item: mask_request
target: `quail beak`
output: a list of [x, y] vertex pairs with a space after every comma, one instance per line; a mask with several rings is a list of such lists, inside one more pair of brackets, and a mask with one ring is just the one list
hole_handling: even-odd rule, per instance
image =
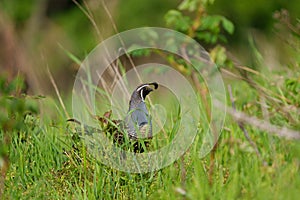
[[153, 89], [149, 87], [147, 87], [145, 88], [148, 93], [149, 93], [153, 91]]

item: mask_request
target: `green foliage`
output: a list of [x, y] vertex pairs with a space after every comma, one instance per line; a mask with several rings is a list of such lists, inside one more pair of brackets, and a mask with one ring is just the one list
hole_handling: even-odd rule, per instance
[[176, 10], [171, 10], [165, 15], [165, 19], [168, 26], [172, 26], [177, 30], [186, 33], [189, 29], [192, 24], [192, 20], [187, 16], [183, 16], [183, 15], [180, 11]]
[[300, 107], [300, 75], [298, 72], [298, 76], [296, 76], [293, 78], [289, 78], [285, 80], [284, 87], [285, 87], [284, 89], [286, 97], [291, 101], [291, 104], [293, 104], [297, 107]]
[[[201, 1], [197, 0], [185, 0], [183, 1], [182, 1], [178, 7], [179, 10], [187, 10], [191, 12], [195, 11], [198, 7], [198, 3]], [[202, 2], [204, 2], [203, 0]]]
[[[234, 30], [234, 26], [232, 22], [225, 17], [220, 15], [210, 15], [206, 13], [206, 7], [215, 1], [193, 0], [185, 0], [178, 6], [178, 10], [171, 10], [165, 15], [165, 19], [168, 26], [173, 26], [177, 30], [182, 32], [188, 34], [201, 42], [205, 42], [205, 44], [215, 44], [219, 41], [226, 42], [226, 39], [222, 32], [222, 30], [229, 34], [233, 34]], [[191, 15], [184, 15], [183, 11], [187, 11], [191, 12]]]
[[270, 36], [273, 35], [274, 25], [274, 21], [272, 18], [274, 12], [282, 8], [289, 10], [290, 14], [293, 18], [299, 17], [299, 12], [300, 6], [297, 0], [286, 1], [278, 0], [268, 1], [270, 0], [262, 0], [255, 2], [235, 0], [229, 1], [231, 2], [219, 0], [214, 2], [214, 5], [208, 8], [210, 12], [217, 13], [221, 13], [225, 16], [229, 18], [236, 24], [239, 24], [236, 27], [237, 30], [234, 36], [230, 38], [230, 42], [237, 44], [244, 45], [243, 40], [247, 39], [245, 34], [249, 28], [254, 28], [261, 31]]
[[[165, 19], [167, 26], [175, 28], [176, 30], [186, 34], [196, 40], [205, 47], [210, 47], [210, 49], [206, 49], [210, 52], [212, 60], [219, 66], [232, 66], [232, 62], [228, 59], [225, 47], [221, 43], [227, 43], [226, 34], [234, 34], [234, 24], [230, 20], [225, 17], [221, 15], [211, 15], [207, 13], [207, 8], [215, 2], [212, 0], [185, 0], [178, 6], [178, 10], [169, 10], [165, 16]], [[172, 61], [177, 62], [176, 59]]]
[[[223, 16], [219, 15], [209, 15], [206, 11], [206, 7], [212, 4], [215, 1], [193, 0], [185, 0], [179, 5], [177, 10], [173, 9], [168, 11], [165, 16], [165, 19], [167, 26], [172, 27], [176, 30], [188, 35], [200, 43], [199, 45], [210, 46], [209, 52], [210, 52], [212, 60], [219, 66], [232, 66], [232, 62], [227, 56], [226, 48], [220, 42], [226, 42], [226, 37], [224, 33], [233, 34], [234, 30], [234, 26], [232, 22]], [[131, 55], [139, 57], [148, 56], [152, 53], [155, 53], [159, 55], [172, 66], [185, 75], [189, 76], [193, 73], [194, 67], [183, 59], [173, 55], [168, 54], [159, 50], [141, 49], [143, 50], [136, 50], [130, 53]], [[147, 42], [151, 42], [152, 38], [156, 38], [158, 37], [157, 33], [148, 32], [140, 37]], [[174, 52], [180, 51], [179, 47], [174, 42], [174, 40], [170, 39], [165, 44], [168, 49], [173, 49]], [[139, 47], [133, 44], [129, 49], [129, 51]], [[186, 52], [192, 55], [195, 54], [192, 52]], [[185, 11], [190, 12], [188, 16]], [[189, 51], [193, 51], [190, 48]]]
[[0, 80], [0, 129], [1, 127], [0, 136], [1, 139], [0, 144], [0, 160], [8, 154], [8, 146], [11, 138], [13, 134], [17, 132], [20, 133], [26, 129], [26, 124], [28, 124], [30, 120], [29, 119], [29, 114], [38, 114], [39, 110], [37, 103], [35, 99], [28, 98], [26, 95], [22, 94], [22, 92], [25, 88], [25, 86], [23, 78], [19, 76], [8, 83], [7, 79], [1, 75]]
[[124, 0], [118, 2], [116, 17], [117, 21], [116, 22], [119, 32], [120, 32], [134, 28], [147, 26], [154, 27], [159, 27], [164, 26], [164, 21], [162, 20], [164, 15], [169, 8], [175, 6], [179, 0], [163, 0], [165, 1], [157, 0], [146, 1], [132, 0]]
[[136, 57], [149, 56], [151, 54], [151, 50], [149, 49], [140, 49], [139, 50], [140, 46], [134, 44], [130, 46], [127, 50], [130, 54], [131, 55], [134, 57]]
[[156, 172], [145, 174], [133, 174], [117, 171], [102, 164], [93, 158], [77, 140], [73, 138], [72, 133], [67, 127], [65, 119], [58, 119], [54, 128], [50, 123], [40, 126], [36, 122], [28, 123], [22, 134], [28, 132], [27, 136], [13, 135], [10, 150], [11, 165], [6, 178], [4, 199], [28, 199], [32, 198], [45, 199], [179, 199], [183, 198], [192, 199], [251, 199], [270, 198], [275, 197], [280, 198], [297, 199], [298, 191], [298, 186], [300, 182], [298, 161], [299, 157], [300, 147], [298, 143], [268, 137], [259, 131], [250, 128], [253, 138], [259, 146], [259, 150], [268, 162], [268, 166], [262, 166], [261, 161], [255, 154], [252, 148], [244, 139], [236, 123], [230, 120], [227, 121], [226, 130], [222, 135], [216, 155], [215, 172], [213, 178], [213, 185], [209, 185], [208, 177], [210, 164], [209, 157], [199, 160], [197, 148], [201, 145], [198, 136], [189, 151], [180, 159], [168, 167]]
[[15, 79], [10, 82], [7, 81], [5, 77], [0, 77], [0, 104], [1, 106], [0, 125], [3, 131], [21, 130], [24, 126], [23, 119], [28, 114], [37, 114], [39, 110], [36, 100], [25, 95], [21, 93], [25, 88], [24, 80], [20, 77], [16, 77]]
[[213, 16], [205, 16], [202, 20], [201, 24], [197, 30], [196, 38], [200, 40], [204, 40], [206, 43], [210, 44], [214, 44], [218, 42], [219, 41], [226, 42], [226, 40], [225, 36], [221, 34], [221, 28], [223, 28], [227, 33], [232, 34], [233, 34], [234, 30], [234, 26], [232, 22], [227, 19], [223, 16], [215, 15], [211, 15]]
[[1, 8], [2, 8], [7, 11], [7, 12], [12, 19], [18, 24], [16, 25], [23, 25], [25, 21], [29, 18], [31, 14], [34, 9], [34, 6], [36, 2], [36, 0], [24, 0], [16, 2], [16, 0], [2, 0], [0, 3]]

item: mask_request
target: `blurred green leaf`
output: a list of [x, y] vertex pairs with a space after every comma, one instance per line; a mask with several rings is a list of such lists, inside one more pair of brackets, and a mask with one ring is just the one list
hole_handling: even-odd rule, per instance
[[188, 30], [192, 23], [192, 21], [189, 17], [185, 16], [182, 15], [181, 12], [180, 12], [176, 10], [169, 10], [165, 16], [166, 24], [169, 26], [174, 26], [176, 30], [183, 32], [186, 32]]
[[217, 45], [217, 46], [213, 48], [210, 52], [210, 56], [214, 63], [215, 62], [218, 66], [223, 65], [224, 65], [227, 59], [226, 50], [225, 48], [219, 45]]
[[198, 5], [200, 1], [198, 0], [185, 0], [183, 1], [182, 1], [178, 7], [179, 10], [187, 10], [191, 12], [195, 11], [196, 10]]
[[234, 25], [231, 21], [224, 17], [222, 17], [222, 23], [223, 27], [229, 34], [233, 34], [234, 30]]
[[129, 51], [129, 54], [135, 57], [145, 56], [149, 56], [151, 52], [151, 49], [146, 49], [143, 47], [139, 45], [135, 44], [131, 45], [127, 50], [128, 53]]
[[212, 16], [209, 15], [204, 17], [203, 16], [201, 26], [198, 28], [201, 30], [207, 30], [216, 31], [217, 28], [218, 30], [221, 21], [221, 17], [217, 15], [214, 15]]
[[0, 117], [0, 127], [5, 128], [5, 131], [21, 130], [24, 126], [24, 117], [29, 113], [37, 114], [39, 111], [39, 107], [36, 99], [32, 98], [27, 98], [27, 96], [20, 94], [25, 85], [23, 77], [18, 76], [9, 82], [8, 80], [3, 77], [0, 78], [0, 93], [2, 94], [0, 97], [0, 110], [2, 111]]

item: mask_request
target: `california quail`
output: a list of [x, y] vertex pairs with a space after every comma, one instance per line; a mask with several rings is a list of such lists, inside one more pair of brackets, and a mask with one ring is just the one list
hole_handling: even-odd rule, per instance
[[[105, 113], [103, 117], [98, 117], [101, 126], [101, 130], [84, 125], [83, 126], [84, 130], [84, 134], [90, 136], [98, 132], [104, 132], [108, 135], [112, 136], [114, 143], [119, 145], [123, 145], [126, 140], [124, 136], [124, 133], [128, 134], [129, 138], [133, 143], [134, 152], [138, 152], [142, 153], [144, 150], [139, 143], [138, 139], [150, 139], [152, 136], [152, 124], [150, 116], [145, 103], [145, 99], [148, 94], [154, 90], [149, 86], [153, 85], [155, 90], [158, 88], [158, 84], [156, 82], [143, 84], [137, 87], [133, 92], [130, 99], [129, 104], [129, 109], [126, 116], [124, 121], [122, 120], [110, 120], [111, 111]], [[68, 121], [74, 122], [82, 125], [79, 121], [75, 119], [69, 119]], [[76, 133], [77, 132], [81, 133], [82, 129], [77, 129]]]
[[154, 90], [149, 86], [153, 85], [156, 90], [158, 87], [158, 83], [154, 82], [152, 83], [143, 84], [137, 87], [132, 94], [131, 97], [129, 104], [129, 109], [127, 115], [125, 119], [125, 124], [126, 130], [128, 134], [131, 139], [146, 138], [151, 138], [152, 136], [152, 124], [150, 116], [145, 103], [145, 99], [148, 94]]

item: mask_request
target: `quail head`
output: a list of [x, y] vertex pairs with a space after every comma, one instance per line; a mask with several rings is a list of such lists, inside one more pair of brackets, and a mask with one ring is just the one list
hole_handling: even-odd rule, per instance
[[143, 84], [139, 86], [133, 91], [129, 104], [129, 109], [127, 115], [125, 119], [125, 127], [128, 134], [131, 139], [146, 138], [151, 138], [152, 136], [152, 125], [151, 118], [148, 111], [145, 103], [145, 99], [148, 94], [154, 90], [150, 87], [154, 85], [154, 89], [158, 89], [158, 84], [155, 82], [151, 82], [153, 83], [149, 83]]

